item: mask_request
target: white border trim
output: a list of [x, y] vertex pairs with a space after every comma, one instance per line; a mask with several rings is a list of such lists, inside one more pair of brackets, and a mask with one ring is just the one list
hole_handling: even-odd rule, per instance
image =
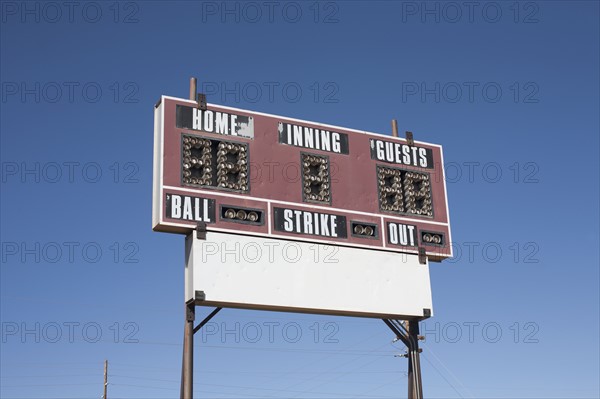
[[154, 147], [153, 160], [153, 188], [152, 217], [152, 226], [153, 228], [163, 223], [163, 196], [164, 188], [163, 184], [164, 150], [164, 106], [161, 98], [161, 103], [154, 108], [154, 136], [153, 143]]
[[445, 199], [446, 209], [446, 213], [448, 230], [448, 234], [447, 245], [450, 249], [449, 257], [453, 257], [453, 252], [451, 231], [450, 224], [450, 217], [448, 201], [447, 190], [445, 178], [445, 171], [443, 166], [444, 164], [444, 157], [443, 150], [440, 146], [440, 157], [442, 166], [440, 167], [442, 175], [443, 187]]

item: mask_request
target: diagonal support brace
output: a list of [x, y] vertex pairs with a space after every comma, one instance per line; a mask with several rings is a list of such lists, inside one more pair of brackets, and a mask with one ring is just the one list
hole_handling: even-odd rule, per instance
[[218, 307], [217, 307], [201, 322], [193, 329], [193, 333], [196, 333], [213, 318], [222, 308]]
[[383, 319], [382, 319], [385, 324], [392, 330], [398, 339], [402, 341], [405, 346], [410, 347], [409, 335], [408, 334], [402, 325], [402, 324], [395, 320]]

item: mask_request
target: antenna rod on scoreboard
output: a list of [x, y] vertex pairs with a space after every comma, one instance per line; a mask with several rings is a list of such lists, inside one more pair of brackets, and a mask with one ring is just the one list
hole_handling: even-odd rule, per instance
[[191, 77], [190, 80], [190, 86], [189, 99], [193, 101], [196, 101], [197, 85], [197, 78], [193, 77]]

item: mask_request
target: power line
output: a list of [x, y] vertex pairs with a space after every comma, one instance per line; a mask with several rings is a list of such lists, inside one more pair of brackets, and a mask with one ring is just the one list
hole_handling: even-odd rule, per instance
[[[360, 344], [366, 341], [371, 339], [372, 337], [380, 334], [381, 333], [376, 333], [364, 339], [353, 345], [352, 346]], [[369, 353], [378, 352], [380, 348], [384, 348], [387, 344], [385, 344], [380, 346], [375, 349], [368, 352]], [[349, 361], [342, 364], [341, 366], [349, 364], [350, 363], [360, 358], [360, 356], [358, 356], [353, 359]], [[333, 354], [328, 354], [328, 355], [321, 358], [320, 361], [321, 361], [328, 358]], [[333, 370], [339, 368], [340, 366], [334, 366], [333, 368], [329, 368], [329, 370]], [[309, 381], [311, 379], [305, 379], [303, 382]], [[382, 356], [390, 356], [391, 354], [386, 354]], [[299, 383], [292, 385], [293, 386], [299, 385], [297, 384]]]
[[440, 371], [427, 357], [428, 356], [423, 356], [425, 359], [436, 371], [448, 384], [457, 394], [460, 398], [464, 398], [463, 397], [459, 391], [456, 388]]
[[253, 387], [233, 385], [215, 384], [205, 383], [201, 383], [197, 385], [208, 386], [220, 387], [229, 388], [235, 388], [255, 390], [268, 391], [276, 392], [299, 393], [304, 393], [322, 395], [331, 395], [345, 397], [363, 397], [372, 398], [372, 396], [364, 395], [365, 396], [359, 395], [361, 396], [345, 393], [322, 392], [316, 391], [304, 391], [285, 389], [269, 388]]
[[67, 384], [37, 384], [15, 385], [2, 385], [2, 388], [10, 388], [35, 387], [39, 387], [60, 386], [82, 386], [93, 385], [97, 385], [97, 383], [69, 383]]
[[70, 374], [62, 375], [64, 374], [58, 375], [27, 375], [7, 376], [0, 376], [0, 379], [22, 378], [47, 378], [78, 377], [97, 377], [97, 373], [95, 374]]
[[[360, 395], [344, 393], [321, 392], [317, 391], [307, 390], [302, 391], [286, 389], [269, 388], [250, 386], [245, 386], [225, 384], [199, 383], [194, 383], [194, 386], [203, 386], [218, 387], [234, 389], [255, 390], [275, 392], [298, 393], [304, 393], [321, 395], [322, 394], [346, 397], [350, 396], [355, 397], [363, 397], [372, 398], [374, 395]], [[137, 377], [111, 374], [111, 376], [115, 377], [164, 382], [173, 383], [175, 384], [181, 381], [148, 378], [142, 377]], [[112, 386], [135, 386], [149, 388], [176, 390], [175, 388], [159, 387], [154, 387], [130, 384], [116, 383], [111, 383]], [[243, 393], [236, 392], [235, 395], [243, 395]], [[217, 392], [226, 395], [228, 392]], [[383, 398], [388, 398], [385, 396], [380, 396]]]
[[141, 388], [150, 389], [159, 389], [164, 390], [179, 391], [179, 388], [169, 388], [163, 387], [147, 386], [141, 385], [127, 384], [117, 383], [113, 383], [110, 385], [117, 386], [124, 386]]
[[424, 344], [422, 345], [427, 348], [428, 352], [429, 353], [437, 360], [452, 377], [456, 381], [465, 389], [472, 398], [476, 398], [473, 394], [458, 378], [445, 364], [435, 353], [430, 347]]

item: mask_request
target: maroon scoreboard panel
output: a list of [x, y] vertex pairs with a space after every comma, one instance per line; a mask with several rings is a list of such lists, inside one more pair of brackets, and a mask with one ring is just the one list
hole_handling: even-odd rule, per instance
[[418, 141], [409, 144], [405, 139], [302, 120], [210, 104], [202, 111], [193, 101], [163, 96], [155, 109], [153, 212], [153, 230], [186, 234], [200, 222], [205, 222], [209, 231], [213, 231], [416, 254], [422, 246], [431, 260], [440, 260], [452, 256], [450, 226], [441, 146]]

